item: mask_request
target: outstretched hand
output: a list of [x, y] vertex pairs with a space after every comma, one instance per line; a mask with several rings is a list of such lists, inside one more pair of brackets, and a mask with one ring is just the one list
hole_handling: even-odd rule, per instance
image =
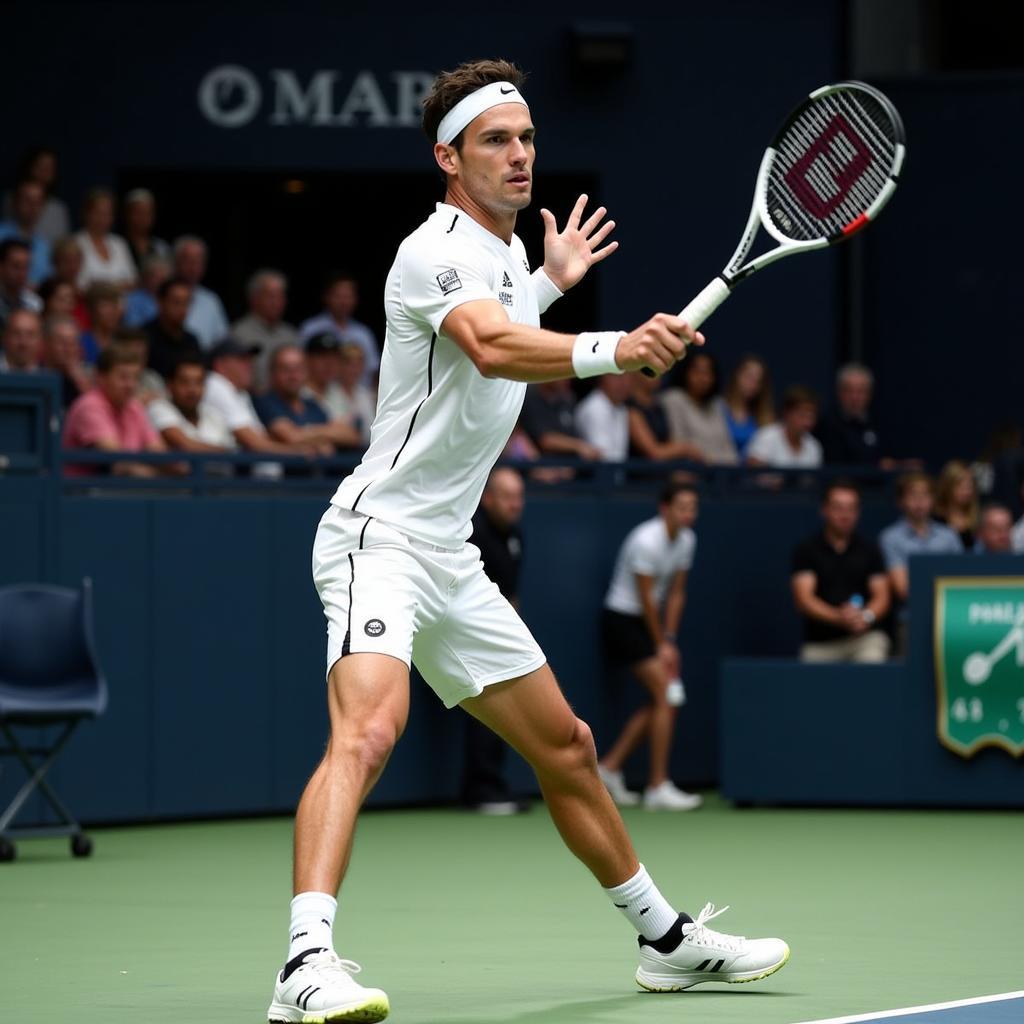
[[582, 194], [577, 201], [569, 217], [564, 230], [559, 232], [554, 215], [545, 208], [540, 211], [545, 226], [543, 271], [559, 289], [564, 292], [580, 281], [591, 267], [613, 253], [618, 247], [618, 242], [614, 241], [600, 247], [615, 226], [613, 219], [601, 224], [607, 212], [605, 207], [599, 207], [581, 226], [581, 221], [588, 199], [587, 194]]

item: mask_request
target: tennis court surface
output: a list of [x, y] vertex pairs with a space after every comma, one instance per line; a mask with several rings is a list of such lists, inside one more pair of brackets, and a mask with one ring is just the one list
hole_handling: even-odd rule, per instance
[[[1021, 858], [1024, 818], [1018, 813], [736, 810], [712, 798], [701, 811], [677, 816], [626, 812], [641, 857], [672, 901], [694, 913], [708, 900], [732, 908], [715, 923], [731, 933], [784, 936], [794, 951], [788, 967], [764, 982], [743, 986], [706, 985], [682, 994], [642, 995], [631, 981], [636, 962], [631, 931], [580, 865], [565, 853], [541, 805], [517, 818], [487, 819], [455, 811], [377, 811], [364, 815], [335, 930], [338, 952], [363, 964], [361, 981], [387, 990], [397, 1024], [572, 1024], [576, 1022], [699, 1022], [703, 1024], [794, 1024], [815, 1021], [895, 1020], [903, 1024], [1005, 1024], [1024, 1020]], [[257, 1023], [264, 1019], [274, 975], [285, 953], [291, 841], [290, 820], [263, 820], [95, 830], [96, 852], [92, 860], [71, 860], [64, 840], [22, 841], [17, 863], [0, 865], [0, 941], [4, 1021]], [[1004, 994], [1010, 997], [944, 1009], [938, 1004]]]

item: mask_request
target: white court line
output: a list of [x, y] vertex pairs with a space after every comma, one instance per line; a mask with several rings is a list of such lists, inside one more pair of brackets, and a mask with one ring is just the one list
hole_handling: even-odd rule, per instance
[[802, 1022], [798, 1024], [856, 1024], [860, 1022], [882, 1020], [916, 1014], [1015, 999], [1024, 999], [1024, 990], [1013, 992], [917, 1006], [850, 1016], [836, 1017]]

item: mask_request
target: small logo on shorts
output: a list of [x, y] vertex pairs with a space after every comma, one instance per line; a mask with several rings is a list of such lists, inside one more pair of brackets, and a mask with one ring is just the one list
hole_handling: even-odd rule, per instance
[[374, 618], [369, 620], [365, 623], [364, 630], [367, 635], [371, 637], [378, 637], [384, 634], [386, 630], [385, 625], [381, 619]]

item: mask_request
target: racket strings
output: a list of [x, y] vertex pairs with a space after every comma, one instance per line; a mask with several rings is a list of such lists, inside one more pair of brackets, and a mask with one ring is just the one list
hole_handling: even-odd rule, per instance
[[788, 237], [800, 240], [835, 236], [867, 210], [887, 184], [897, 154], [896, 128], [886, 109], [869, 95], [845, 88], [810, 101], [794, 118], [774, 147], [778, 153], [767, 176], [767, 209], [774, 223]]

